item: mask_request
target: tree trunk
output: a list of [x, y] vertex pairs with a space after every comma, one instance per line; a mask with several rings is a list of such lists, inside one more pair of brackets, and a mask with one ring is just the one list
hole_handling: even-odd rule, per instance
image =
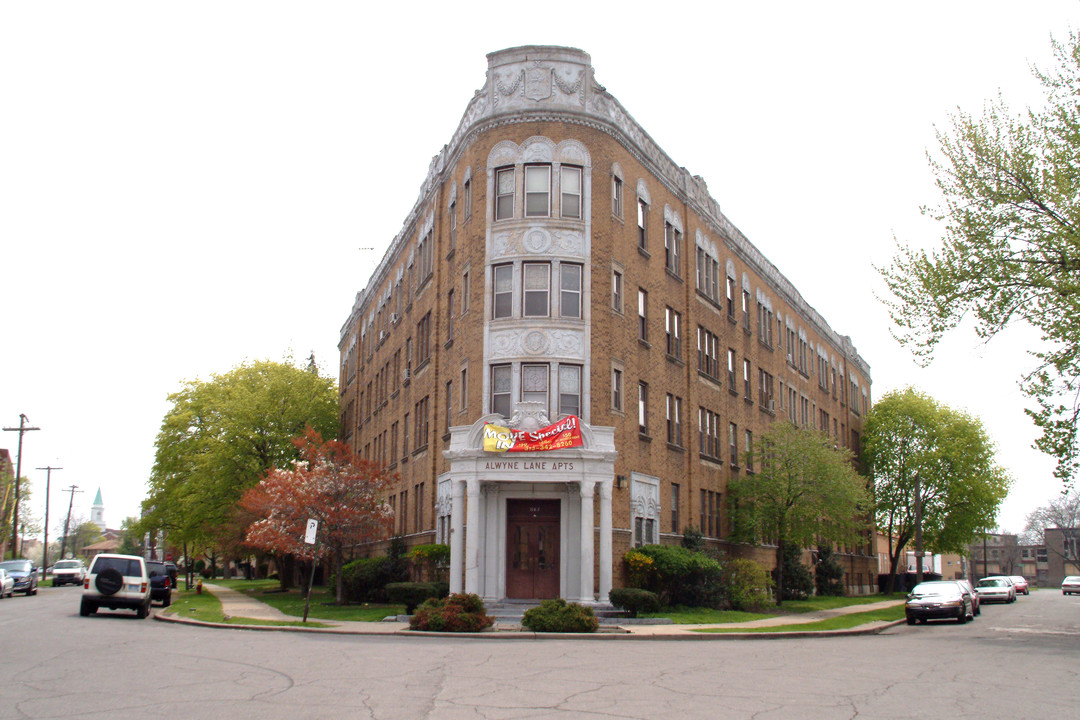
[[784, 548], [785, 544], [783, 538], [779, 538], [776, 554], [777, 560], [777, 578], [776, 605], [781, 607], [783, 599], [783, 580]]
[[344, 550], [342, 544], [335, 548], [334, 556], [336, 568], [336, 602], [339, 606], [343, 604], [343, 577], [344, 555]]

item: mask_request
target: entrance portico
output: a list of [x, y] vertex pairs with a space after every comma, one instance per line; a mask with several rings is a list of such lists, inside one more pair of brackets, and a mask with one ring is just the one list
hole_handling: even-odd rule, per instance
[[[450, 591], [477, 593], [487, 602], [510, 598], [539, 599], [556, 596], [587, 604], [606, 603], [612, 582], [612, 489], [616, 454], [611, 427], [592, 427], [581, 422], [582, 446], [531, 452], [485, 452], [483, 438], [485, 424], [508, 424], [501, 415], [493, 414], [478, 419], [473, 425], [451, 428], [450, 449], [443, 453], [450, 462], [450, 471], [439, 478], [439, 497], [449, 500], [449, 513], [451, 558]], [[509, 422], [510, 428], [539, 426], [526, 409]]]

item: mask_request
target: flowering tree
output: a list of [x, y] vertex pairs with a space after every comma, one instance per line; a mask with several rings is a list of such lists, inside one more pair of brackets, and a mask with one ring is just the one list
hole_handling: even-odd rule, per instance
[[[271, 468], [260, 482], [243, 494], [239, 506], [258, 518], [247, 530], [246, 543], [264, 551], [295, 555], [312, 561], [332, 555], [337, 577], [336, 598], [340, 605], [343, 595], [342, 572], [345, 548], [382, 536], [389, 528], [393, 518], [392, 511], [382, 498], [383, 491], [394, 478], [381, 465], [357, 458], [345, 444], [337, 441], [324, 441], [318, 432], [309, 428], [304, 436], [294, 440], [302, 459], [294, 462], [291, 470]], [[308, 518], [319, 521], [318, 542], [313, 545], [305, 544], [304, 537]]]

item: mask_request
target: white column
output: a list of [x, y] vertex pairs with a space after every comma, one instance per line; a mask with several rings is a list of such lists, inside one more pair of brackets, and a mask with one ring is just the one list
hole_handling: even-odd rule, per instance
[[464, 591], [463, 579], [464, 553], [463, 537], [464, 533], [464, 503], [465, 481], [456, 479], [451, 479], [451, 521], [450, 544], [451, 549], [450, 570], [450, 593], [460, 593]]
[[595, 603], [594, 590], [594, 574], [593, 570], [594, 562], [594, 506], [593, 501], [595, 486], [595, 482], [590, 480], [581, 480], [580, 485], [580, 561], [581, 565], [580, 576], [580, 602], [590, 604]]
[[600, 483], [600, 506], [599, 555], [599, 592], [598, 603], [609, 603], [609, 594], [612, 584], [612, 480], [608, 479]]
[[479, 506], [479, 479], [471, 478], [466, 481], [466, 512], [468, 523], [468, 528], [465, 546], [465, 593], [479, 593], [479, 549], [483, 523]]

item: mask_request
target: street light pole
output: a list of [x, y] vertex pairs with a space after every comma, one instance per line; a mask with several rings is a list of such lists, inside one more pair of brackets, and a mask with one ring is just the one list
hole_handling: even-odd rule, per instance
[[49, 512], [49, 499], [51, 475], [51, 470], [59, 470], [64, 468], [47, 466], [43, 468], [37, 468], [39, 471], [43, 469], [47, 471], [47, 478], [45, 504], [45, 515], [44, 534], [43, 551], [42, 566], [43, 570], [48, 569], [48, 534]]
[[38, 427], [27, 427], [28, 419], [25, 414], [20, 414], [20, 423], [18, 428], [10, 427], [3, 428], [4, 431], [15, 431], [19, 432], [17, 466], [15, 480], [15, 499], [12, 528], [12, 558], [16, 560], [19, 556], [18, 549], [18, 518], [20, 495], [21, 461], [22, 451], [23, 436], [26, 432], [40, 430]]

